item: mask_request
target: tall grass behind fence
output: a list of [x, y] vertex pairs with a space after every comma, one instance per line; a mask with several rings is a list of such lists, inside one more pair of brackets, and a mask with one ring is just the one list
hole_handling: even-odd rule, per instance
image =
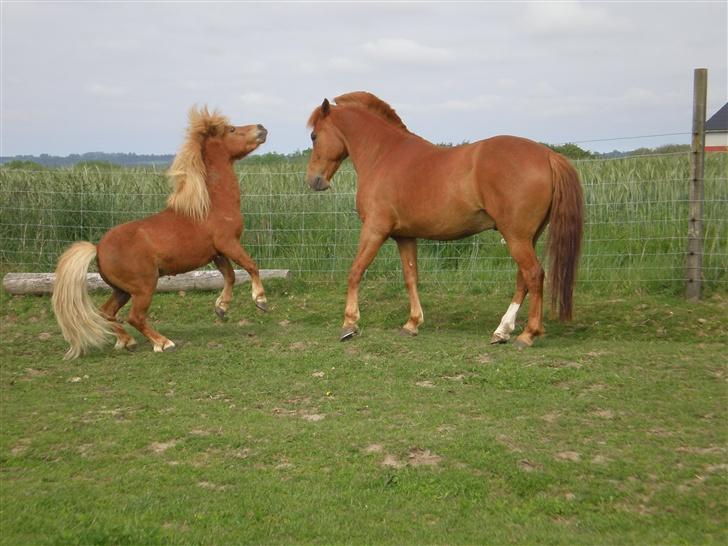
[[[689, 161], [688, 153], [577, 161], [573, 162], [581, 175], [587, 203], [585, 234], [579, 281], [581, 287], [609, 291], [619, 289], [678, 292], [684, 290], [688, 219]], [[169, 187], [162, 171], [99, 168], [28, 170], [0, 169], [0, 266], [3, 271], [51, 271], [62, 250], [75, 240], [97, 241], [110, 227], [163, 209]], [[360, 223], [355, 211], [355, 176], [350, 164], [345, 164], [333, 180], [332, 189], [323, 193], [309, 191], [304, 181], [305, 163], [284, 161], [264, 166], [243, 161], [238, 166], [246, 230], [242, 241], [261, 268], [285, 268], [310, 281], [345, 279], [356, 250]], [[419, 247], [421, 283], [461, 283], [511, 292], [516, 268], [498, 232], [490, 231], [456, 242], [421, 241]], [[705, 178], [703, 277], [705, 290], [728, 289], [728, 154], [707, 154]], [[395, 243], [387, 241], [367, 274], [400, 280], [400, 265]]]

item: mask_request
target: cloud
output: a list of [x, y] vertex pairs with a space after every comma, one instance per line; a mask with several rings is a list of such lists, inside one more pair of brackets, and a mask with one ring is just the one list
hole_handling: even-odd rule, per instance
[[563, 2], [533, 2], [528, 4], [525, 13], [525, 21], [526, 29], [536, 34], [546, 34], [550, 35], [566, 33], [591, 33], [595, 32], [602, 33], [612, 32], [625, 28], [627, 22], [617, 17], [611, 16], [603, 9], [592, 4], [588, 5], [581, 2]]
[[437, 63], [451, 60], [455, 57], [451, 52], [446, 49], [427, 46], [411, 40], [403, 38], [382, 38], [375, 41], [368, 42], [363, 45], [363, 49], [367, 56], [376, 60], [398, 63], [421, 64]]
[[493, 108], [501, 101], [502, 97], [498, 95], [479, 95], [468, 99], [449, 99], [436, 105], [435, 108], [452, 111], [469, 112], [474, 112], [478, 111], [489, 110]]
[[102, 97], [121, 97], [128, 94], [128, 89], [120, 86], [115, 86], [98, 83], [89, 83], [86, 87], [87, 92], [92, 95]]
[[239, 95], [240, 100], [245, 106], [264, 107], [277, 107], [288, 106], [288, 102], [281, 98], [268, 94], [253, 92], [250, 92]]
[[365, 68], [363, 64], [348, 58], [342, 57], [334, 57], [327, 62], [327, 66], [332, 69], [348, 71], [356, 71]]

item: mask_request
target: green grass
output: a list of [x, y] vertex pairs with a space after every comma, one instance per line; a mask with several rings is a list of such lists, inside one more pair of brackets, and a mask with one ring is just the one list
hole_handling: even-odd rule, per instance
[[565, 325], [547, 320], [547, 336], [527, 351], [487, 343], [510, 299], [475, 286], [446, 290], [433, 283], [421, 288], [426, 321], [416, 339], [397, 334], [409, 310], [401, 283], [369, 280], [362, 286], [362, 335], [348, 344], [336, 341], [345, 301], [342, 283], [267, 282], [271, 313], [256, 313], [246, 287], [238, 287], [228, 322], [219, 322], [212, 311], [215, 293], [158, 294], [152, 304], [154, 326], [180, 345], [176, 352], [155, 355], [145, 340], [135, 353], [116, 353], [110, 346], [72, 362], [60, 360], [66, 346], [53, 319], [48, 298], [2, 296], [2, 330], [0, 466], [0, 544], [505, 544], [725, 544], [728, 489], [726, 481], [728, 300], [717, 293], [699, 304], [671, 296], [622, 293], [603, 298], [589, 291], [578, 293], [576, 321]]
[[[684, 292], [688, 218], [689, 172], [688, 154], [574, 161], [582, 177], [587, 203], [587, 219], [580, 282], [594, 292], [607, 294], [617, 290], [642, 290], [652, 293], [675, 294]], [[3, 271], [52, 271], [62, 250], [74, 240], [98, 241], [104, 232], [116, 224], [153, 213], [163, 208], [169, 186], [161, 171], [85, 167], [77, 169], [27, 170], [0, 169], [0, 266]], [[304, 182], [305, 162], [283, 160], [265, 165], [242, 161], [238, 165], [243, 193], [242, 209], [246, 227], [243, 243], [262, 268], [290, 268], [300, 279], [333, 281], [344, 278], [355, 253], [360, 226], [354, 204], [356, 180], [349, 162], [334, 179], [331, 191], [324, 193], [311, 192]], [[420, 242], [419, 258], [423, 284], [453, 283], [486, 285], [492, 290], [511, 291], [515, 267], [498, 233], [490, 231], [458, 242]], [[728, 177], [728, 154], [708, 154], [706, 161], [704, 220], [704, 287], [707, 293], [728, 288]], [[399, 258], [394, 243], [387, 242], [368, 272], [371, 277], [399, 278]]]

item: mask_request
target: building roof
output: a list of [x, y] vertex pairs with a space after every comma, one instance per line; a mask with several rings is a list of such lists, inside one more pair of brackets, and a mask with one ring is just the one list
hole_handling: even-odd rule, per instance
[[705, 126], [705, 130], [709, 132], [716, 131], [728, 131], [728, 103], [726, 103], [712, 116], [707, 120]]

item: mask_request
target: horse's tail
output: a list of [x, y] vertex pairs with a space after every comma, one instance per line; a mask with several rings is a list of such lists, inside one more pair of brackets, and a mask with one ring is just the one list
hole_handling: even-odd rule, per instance
[[551, 309], [554, 314], [558, 304], [560, 320], [572, 320], [573, 292], [580, 254], [584, 220], [584, 197], [578, 173], [565, 157], [556, 153], [551, 153], [549, 157], [553, 176], [553, 190], [547, 251], [550, 261], [548, 274], [551, 294]]
[[108, 320], [100, 314], [94, 306], [88, 293], [86, 283], [86, 274], [91, 263], [97, 255], [96, 246], [88, 242], [77, 242], [62, 254], [57, 264], [52, 300], [52, 305], [63, 335], [70, 345], [63, 359], [74, 359], [93, 346], [99, 347], [112, 332]]

